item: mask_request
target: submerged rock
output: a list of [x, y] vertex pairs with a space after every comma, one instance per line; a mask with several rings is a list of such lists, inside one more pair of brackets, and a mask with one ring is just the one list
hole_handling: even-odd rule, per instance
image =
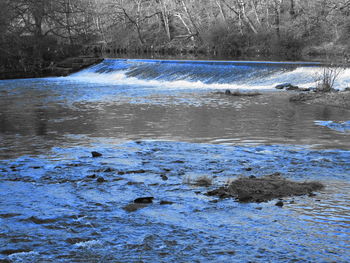
[[120, 171], [119, 170], [118, 175], [133, 174], [137, 174], [146, 173], [146, 171], [142, 169], [138, 170], [124, 171]]
[[324, 187], [321, 183], [317, 182], [296, 182], [287, 180], [283, 178], [277, 174], [273, 174], [260, 178], [255, 178], [251, 177], [247, 178], [240, 178], [232, 182], [226, 187], [221, 187], [215, 190], [207, 192], [207, 195], [212, 196], [218, 196], [222, 198], [226, 198], [231, 197], [236, 198], [240, 202], [264, 202], [278, 198], [293, 196], [308, 195], [314, 191], [320, 190]]
[[140, 209], [147, 207], [147, 204], [133, 203], [131, 203], [123, 207], [123, 211], [124, 210], [128, 212], [134, 212]]
[[53, 223], [57, 221], [57, 219], [51, 218], [44, 219], [33, 216], [32, 216], [28, 218], [23, 221], [28, 221], [32, 222], [36, 224], [44, 224]]
[[75, 238], [67, 238], [65, 241], [68, 243], [73, 245], [74, 244], [80, 243], [82, 242], [86, 242], [90, 240], [91, 239], [85, 238], [73, 237]]
[[165, 175], [161, 175], [162, 180], [166, 181], [167, 179], [168, 181], [168, 177]]
[[94, 151], [91, 152], [93, 158], [100, 157], [102, 156], [102, 154], [98, 152]]
[[169, 201], [160, 201], [160, 205], [168, 205], [175, 204], [173, 202]]
[[231, 92], [230, 90], [226, 90], [224, 93], [222, 92], [217, 92], [217, 94], [223, 94], [230, 96], [245, 97], [252, 97], [262, 95], [261, 93], [257, 92], [247, 92], [235, 91]]
[[123, 211], [124, 210], [128, 212], [134, 212], [140, 209], [147, 207], [148, 205], [153, 203], [153, 201], [154, 197], [141, 197], [134, 200], [133, 203], [131, 203], [123, 207]]
[[97, 180], [98, 183], [103, 183], [107, 181], [102, 177], [98, 177]]
[[148, 204], [153, 203], [153, 201], [154, 197], [140, 197], [142, 198], [138, 198], [134, 200], [134, 203]]
[[279, 200], [281, 201], [279, 201], [274, 205], [281, 207], [283, 207], [284, 204], [283, 201]]

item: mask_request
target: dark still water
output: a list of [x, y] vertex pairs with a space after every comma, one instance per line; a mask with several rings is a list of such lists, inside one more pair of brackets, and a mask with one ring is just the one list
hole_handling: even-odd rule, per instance
[[[35, 79], [0, 81], [0, 262], [338, 262], [348, 262], [350, 258], [350, 111], [333, 107], [289, 103], [287, 93], [271, 91], [274, 83], [285, 77], [299, 76], [301, 83], [309, 84], [308, 72], [318, 68], [302, 68], [298, 65], [188, 65], [119, 61], [108, 60], [96, 67], [66, 78]], [[327, 186], [314, 197], [285, 198], [283, 208], [275, 207], [275, 201], [259, 204], [241, 204], [229, 199], [221, 201], [203, 194], [240, 176], [260, 176], [276, 172], [292, 180], [319, 180]], [[135, 199], [144, 196], [154, 196], [154, 203], [133, 213], [122, 209]], [[246, 90], [258, 89], [263, 95], [253, 97], [240, 97], [226, 96], [216, 92], [227, 88]], [[198, 187], [188, 183], [201, 176], [209, 176], [214, 181], [211, 187]], [[102, 157], [92, 159], [90, 151], [102, 152]], [[160, 205], [161, 201], [170, 201], [165, 205]]]

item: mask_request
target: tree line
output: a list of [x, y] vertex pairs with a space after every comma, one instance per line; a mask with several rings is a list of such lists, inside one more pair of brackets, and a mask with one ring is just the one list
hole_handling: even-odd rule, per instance
[[278, 54], [281, 58], [303, 54], [321, 54], [327, 52], [342, 54], [349, 53], [350, 27], [350, 0], [182, 0], [0, 0], [0, 54], [1, 70], [10, 69], [23, 71], [43, 68], [55, 61], [78, 54], [89, 44], [99, 43], [104, 48], [119, 50], [152, 49], [150, 50], [165, 49], [175, 54], [185, 50], [195, 50], [204, 54], [218, 54], [229, 56], [251, 55], [253, 56]]

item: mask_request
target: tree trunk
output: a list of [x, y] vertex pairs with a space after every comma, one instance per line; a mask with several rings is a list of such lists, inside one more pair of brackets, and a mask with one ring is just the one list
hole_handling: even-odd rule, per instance
[[220, 12], [221, 15], [225, 24], [226, 28], [228, 28], [228, 24], [226, 15], [224, 11], [220, 0], [216, 0], [216, 3], [219, 8]]
[[258, 13], [256, 4], [254, 0], [251, 0], [252, 8], [253, 8], [257, 23], [261, 28], [261, 21]]
[[164, 0], [161, 0], [161, 13], [164, 27], [169, 43], [171, 40], [171, 35], [170, 31], [169, 18], [166, 6]]
[[201, 39], [201, 35], [198, 28], [195, 23], [192, 16], [187, 7], [186, 2], [185, 4], [184, 0], [181, 0], [181, 2], [185, 12], [187, 15], [192, 25], [196, 32], [196, 34], [198, 38], [201, 41], [199, 42], [203, 42], [202, 37]]
[[70, 46], [71, 45], [73, 44], [71, 29], [70, 19], [71, 9], [70, 0], [66, 0], [65, 3], [65, 11], [66, 25], [68, 36]]
[[258, 33], [258, 32], [254, 25], [250, 19], [247, 15], [246, 13], [245, 4], [243, 1], [239, 1], [240, 10], [241, 10], [242, 17], [251, 30], [256, 34]]
[[290, 0], [290, 11], [289, 12], [292, 18], [295, 18], [295, 4], [294, 0]]
[[282, 0], [274, 0], [274, 5], [275, 21], [275, 28], [277, 37], [280, 38], [280, 9]]

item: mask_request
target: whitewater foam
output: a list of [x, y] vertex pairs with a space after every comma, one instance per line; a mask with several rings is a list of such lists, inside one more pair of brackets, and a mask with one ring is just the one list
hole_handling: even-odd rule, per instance
[[[69, 80], [82, 82], [93, 83], [117, 85], [127, 85], [169, 90], [174, 89], [178, 90], [185, 89], [208, 89], [223, 90], [227, 89], [240, 90], [271, 90], [277, 85], [283, 83], [290, 83], [305, 88], [316, 86], [316, 81], [322, 72], [322, 66], [311, 64], [301, 64], [261, 62], [257, 63], [237, 62], [212, 62], [208, 63], [191, 61], [184, 62], [174, 61], [123, 60], [113, 59], [108, 59], [103, 62], [80, 72], [74, 74], [68, 77]], [[342, 89], [350, 86], [350, 69], [346, 69], [341, 72], [335, 84], [335, 88]]]

